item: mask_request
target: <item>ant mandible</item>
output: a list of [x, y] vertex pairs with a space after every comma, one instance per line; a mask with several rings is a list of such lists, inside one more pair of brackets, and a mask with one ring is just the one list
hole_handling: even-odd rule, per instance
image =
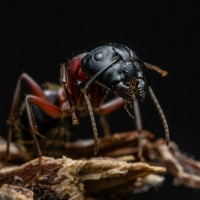
[[[42, 136], [39, 132], [36, 122], [37, 115], [41, 115], [41, 112], [45, 112], [51, 119], [62, 119], [71, 117], [73, 125], [79, 125], [78, 116], [83, 116], [89, 113], [91, 120], [94, 135], [95, 145], [94, 153], [97, 154], [99, 147], [98, 137], [95, 119], [93, 113], [98, 114], [106, 115], [114, 111], [123, 106], [129, 115], [134, 118], [130, 108], [134, 107], [135, 111], [134, 113], [136, 120], [137, 129], [141, 131], [141, 124], [138, 119], [137, 115], [138, 111], [137, 106], [137, 99], [143, 101], [148, 91], [161, 117], [164, 127], [167, 144], [169, 141], [169, 131], [167, 121], [161, 108], [149, 83], [147, 71], [146, 69], [154, 70], [163, 76], [167, 75], [167, 72], [153, 65], [147, 63], [140, 60], [132, 50], [126, 46], [120, 44], [112, 43], [107, 45], [101, 46], [94, 49], [90, 52], [81, 54], [73, 58], [67, 63], [62, 63], [60, 69], [62, 87], [60, 87], [56, 90], [48, 90], [48, 93], [44, 90], [26, 73], [22, 73], [18, 80], [14, 95], [11, 110], [7, 122], [9, 126], [7, 152], [9, 154], [9, 147], [12, 133], [14, 128], [18, 128], [16, 124], [16, 115], [19, 104], [20, 94], [22, 81], [25, 81], [30, 89], [32, 94], [25, 95], [25, 105], [30, 129], [40, 159], [42, 155], [36, 134]], [[119, 96], [107, 102], [104, 101], [104, 97], [109, 91], [112, 91]], [[36, 114], [36, 107], [41, 108]]]

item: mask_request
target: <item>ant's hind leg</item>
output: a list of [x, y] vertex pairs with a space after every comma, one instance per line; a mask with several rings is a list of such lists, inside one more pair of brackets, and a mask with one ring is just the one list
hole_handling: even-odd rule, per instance
[[50, 116], [56, 118], [61, 117], [63, 113], [61, 109], [58, 107], [45, 100], [44, 99], [37, 96], [31, 95], [27, 95], [25, 100], [26, 106], [27, 115], [30, 129], [30, 132], [33, 138], [34, 142], [36, 146], [37, 153], [39, 157], [39, 161], [37, 177], [41, 174], [41, 168], [42, 154], [38, 140], [36, 136], [37, 135], [43, 137], [39, 132], [37, 128], [37, 126], [32, 108], [32, 104], [34, 104], [39, 107], [44, 111]]
[[26, 83], [30, 90], [34, 95], [39, 97], [47, 101], [49, 101], [47, 97], [44, 94], [42, 89], [33, 78], [32, 78], [26, 73], [22, 73], [19, 78], [17, 82], [12, 102], [12, 104], [9, 116], [7, 120], [7, 123], [9, 127], [8, 129], [7, 150], [7, 159], [9, 159], [9, 153], [10, 143], [12, 139], [12, 135], [13, 129], [18, 129], [18, 127], [15, 121], [16, 115], [18, 108], [21, 94], [22, 82], [23, 81]]

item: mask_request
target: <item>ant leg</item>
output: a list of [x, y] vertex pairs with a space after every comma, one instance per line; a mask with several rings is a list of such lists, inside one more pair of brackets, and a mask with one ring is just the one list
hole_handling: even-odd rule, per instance
[[7, 123], [9, 127], [8, 131], [7, 146], [7, 159], [9, 159], [9, 152], [10, 144], [12, 136], [12, 132], [13, 128], [17, 128], [16, 124], [15, 123], [15, 119], [17, 111], [17, 109], [19, 104], [21, 89], [22, 81], [25, 81], [29, 87], [32, 93], [37, 96], [46, 100], [47, 102], [48, 100], [48, 98], [44, 95], [43, 91], [40, 86], [36, 83], [36, 81], [31, 78], [27, 73], [22, 73], [19, 78], [17, 82], [17, 83], [13, 98], [11, 109], [7, 122]]
[[62, 115], [62, 110], [58, 107], [45, 100], [44, 99], [37, 96], [31, 95], [27, 95], [25, 101], [26, 105], [26, 109], [29, 123], [30, 129], [31, 134], [33, 138], [39, 158], [39, 163], [38, 172], [37, 176], [39, 176], [41, 172], [41, 164], [42, 154], [37, 137], [35, 136], [38, 135], [39, 135], [43, 137], [38, 131], [34, 115], [33, 113], [31, 104], [34, 104], [38, 106], [42, 109], [48, 114], [54, 118], [59, 117]]
[[70, 96], [68, 89], [68, 82], [70, 78], [70, 72], [67, 70], [66, 72], [66, 66], [65, 64], [61, 64], [61, 70], [60, 68], [61, 78], [61, 82], [63, 86], [69, 102], [69, 104], [72, 110], [72, 125], [79, 125], [79, 122], [73, 106]]
[[101, 105], [100, 106], [97, 111], [97, 112], [102, 114], [107, 115], [113, 112], [124, 105], [123, 99], [121, 97], [117, 97], [113, 99], [105, 103], [104, 103]]
[[158, 73], [162, 76], [167, 76], [168, 74], [168, 72], [164, 70], [163, 70], [160, 68], [154, 65], [144, 62], [145, 65], [147, 69], [153, 70], [154, 71]]
[[142, 125], [142, 120], [141, 113], [139, 108], [139, 104], [137, 99], [135, 99], [133, 103], [134, 114], [135, 118], [135, 122], [136, 130], [137, 130], [139, 134], [138, 141], [138, 156], [139, 160], [144, 161], [143, 152], [143, 142], [142, 144], [144, 136], [144, 135], [142, 131], [143, 130]]
[[[138, 156], [140, 160], [144, 160], [142, 153], [143, 149], [142, 144], [142, 140], [144, 136], [142, 132], [143, 128], [142, 127], [142, 122], [141, 115], [139, 107], [139, 104], [137, 99], [135, 99], [133, 103], [134, 115], [135, 119], [136, 129], [139, 133], [139, 138], [138, 145], [139, 147]], [[106, 115], [111, 113], [112, 112], [113, 112], [124, 105], [123, 99], [120, 97], [118, 97], [108, 102], [101, 105], [98, 110], [98, 113]]]
[[121, 97], [117, 97], [117, 98], [111, 100], [105, 103], [101, 104], [98, 110], [98, 113], [100, 113], [100, 122], [102, 126], [104, 131], [104, 135], [110, 135], [110, 130], [108, 121], [106, 119], [106, 115], [107, 115], [113, 112], [119, 108], [123, 106], [124, 102], [123, 104], [123, 99]]
[[107, 120], [105, 115], [104, 114], [100, 114], [100, 116], [99, 121], [103, 129], [104, 136], [108, 136], [111, 135], [110, 130], [109, 124]]

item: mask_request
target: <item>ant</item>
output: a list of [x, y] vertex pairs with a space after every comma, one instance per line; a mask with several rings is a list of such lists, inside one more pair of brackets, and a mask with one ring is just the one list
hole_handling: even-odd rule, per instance
[[[140, 133], [142, 130], [141, 121], [139, 115], [137, 99], [143, 101], [148, 91], [161, 117], [164, 127], [167, 144], [169, 141], [169, 131], [167, 121], [161, 108], [149, 83], [147, 69], [154, 70], [163, 76], [167, 76], [167, 72], [153, 65], [147, 63], [140, 60], [133, 51], [126, 46], [120, 44], [113, 43], [98, 47], [87, 53], [83, 53], [74, 57], [66, 63], [60, 64], [60, 78], [61, 86], [48, 85], [47, 89], [42, 89], [33, 78], [26, 73], [22, 73], [18, 79], [9, 116], [7, 122], [9, 126], [8, 137], [7, 154], [9, 154], [9, 149], [12, 133], [17, 131], [21, 133], [22, 124], [17, 118], [17, 112], [19, 104], [22, 86], [22, 81], [26, 82], [32, 93], [25, 96], [25, 105], [22, 110], [26, 112], [26, 118], [29, 124], [23, 129], [28, 129], [32, 136], [36, 147], [39, 158], [39, 163], [42, 156], [40, 145], [36, 136], [37, 135], [44, 137], [40, 132], [45, 133], [46, 129], [59, 126], [64, 127], [64, 131], [69, 130], [67, 127], [80, 124], [77, 116], [85, 116], [89, 114], [91, 121], [95, 143], [94, 154], [97, 154], [99, 147], [98, 137], [94, 113], [104, 116], [113, 112], [123, 106], [129, 115], [136, 120], [136, 128]], [[112, 90], [117, 96], [106, 103], [105, 96]], [[53, 144], [55, 138], [59, 135], [59, 131], [52, 131], [48, 134], [53, 134]], [[105, 133], [107, 129], [105, 121], [103, 124]], [[61, 137], [66, 137], [64, 132]], [[135, 112], [132, 113], [131, 107]]]

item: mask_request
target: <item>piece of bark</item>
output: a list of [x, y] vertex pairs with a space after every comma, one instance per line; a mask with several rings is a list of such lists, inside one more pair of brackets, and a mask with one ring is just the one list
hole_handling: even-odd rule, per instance
[[169, 147], [167, 147], [164, 140], [163, 139], [159, 139], [152, 143], [148, 142], [145, 148], [146, 159], [151, 162], [158, 163], [167, 168], [167, 173], [172, 175], [174, 178], [174, 183], [177, 184], [181, 184], [191, 188], [200, 189], [200, 162], [193, 159], [188, 156], [180, 151], [177, 145], [172, 140], [169, 144]]
[[[117, 157], [127, 155], [136, 154], [138, 150], [138, 141], [139, 133], [136, 131], [131, 131], [127, 132], [116, 133], [109, 136], [105, 136], [101, 138], [99, 138], [100, 148], [97, 156], [106, 156]], [[65, 149], [56, 154], [61, 156], [66, 155], [71, 158], [75, 159], [80, 158], [90, 158], [94, 156], [94, 139], [86, 139], [84, 140], [78, 140], [74, 142], [69, 142], [65, 144]], [[6, 141], [2, 138], [0, 138], [0, 161], [8, 161], [6, 162], [2, 162], [3, 165], [10, 164], [23, 163], [32, 159], [31, 156], [24, 146], [14, 143], [10, 143], [10, 155], [8, 160], [6, 154]], [[148, 140], [152, 140], [155, 136], [150, 131], [144, 130], [143, 134]], [[42, 151], [45, 156], [49, 156], [47, 152]], [[43, 150], [42, 148], [41, 146], [41, 150]]]
[[32, 200], [34, 199], [33, 195], [34, 196], [33, 192], [31, 190], [21, 186], [12, 185], [4, 184], [0, 189], [0, 199], [3, 200]]
[[[87, 199], [91, 197], [101, 199], [106, 193], [106, 195], [103, 199], [115, 198], [113, 199], [121, 198], [120, 195], [127, 195], [134, 191], [134, 188], [138, 190], [148, 184], [142, 181], [147, 175], [157, 173], [165, 173], [165, 168], [157, 166], [153, 166], [146, 163], [139, 162], [135, 163], [130, 163], [111, 158], [95, 158], [88, 160], [73, 160], [69, 158], [63, 158], [57, 159], [46, 157], [42, 157], [41, 173], [36, 180], [36, 175], [38, 171], [38, 159], [35, 159], [20, 166], [9, 168], [8, 167], [0, 169], [0, 185], [8, 184], [12, 185], [16, 185], [30, 189], [34, 192], [34, 198], [49, 199], [68, 199], [76, 197], [77, 200]], [[114, 193], [110, 191], [118, 191]]]
[[[174, 182], [177, 184], [182, 184], [191, 188], [200, 189], [200, 162], [193, 159], [180, 151], [175, 143], [171, 140], [169, 147], [167, 147], [165, 142], [162, 138], [154, 141], [152, 140], [154, 137], [152, 133], [148, 131], [143, 131], [143, 135], [146, 137], [142, 140], [143, 148], [143, 155], [146, 161], [152, 163], [163, 166], [167, 168], [167, 173], [174, 177]], [[116, 157], [121, 156], [125, 159], [129, 160], [138, 159], [138, 140], [139, 136], [138, 132], [134, 131], [118, 133], [106, 137], [100, 138], [100, 148], [99, 152], [96, 156], [108, 156], [118, 158]], [[60, 154], [66, 155], [72, 158], [89, 158], [94, 156], [93, 152], [94, 150], [94, 140], [81, 140], [71, 143], [66, 144], [66, 149]], [[5, 155], [5, 150], [3, 151], [4, 155]], [[129, 158], [130, 155], [134, 157]], [[12, 157], [16, 159], [18, 157]], [[20, 156], [24, 154], [20, 154]]]
[[[126, 132], [117, 133], [107, 136], [105, 136], [99, 139], [100, 147], [99, 151], [97, 155], [98, 156], [106, 156], [117, 157], [126, 155], [135, 154], [135, 156], [138, 151], [138, 139], [140, 134], [136, 131], [130, 131]], [[79, 157], [89, 158], [94, 156], [94, 141], [93, 139], [87, 140], [78, 140], [74, 142], [68, 143], [65, 146], [64, 155], [67, 155], [72, 158], [81, 158]], [[150, 142], [153, 138], [154, 140], [154, 135], [150, 131], [144, 130], [143, 131], [143, 137], [147, 138]]]
[[[200, 162], [193, 159], [179, 150], [177, 144], [171, 140], [169, 147], [166, 144], [165, 140], [159, 139], [155, 141], [151, 141], [154, 137], [152, 133], [148, 131], [143, 131], [144, 138], [142, 142], [143, 148], [143, 154], [145, 161], [149, 162], [164, 166], [167, 168], [167, 173], [173, 176], [175, 184], [181, 184], [191, 188], [200, 189]], [[100, 139], [100, 144], [101, 148], [99, 152], [100, 155], [114, 157], [126, 155], [133, 155], [138, 160], [138, 141], [139, 135], [137, 131], [132, 131], [130, 132], [126, 132], [104, 137]], [[73, 152], [72, 156], [79, 157], [85, 156], [92, 155], [94, 142], [90, 141], [91, 142], [76, 142], [66, 145], [66, 152], [69, 153], [71, 149]]]

